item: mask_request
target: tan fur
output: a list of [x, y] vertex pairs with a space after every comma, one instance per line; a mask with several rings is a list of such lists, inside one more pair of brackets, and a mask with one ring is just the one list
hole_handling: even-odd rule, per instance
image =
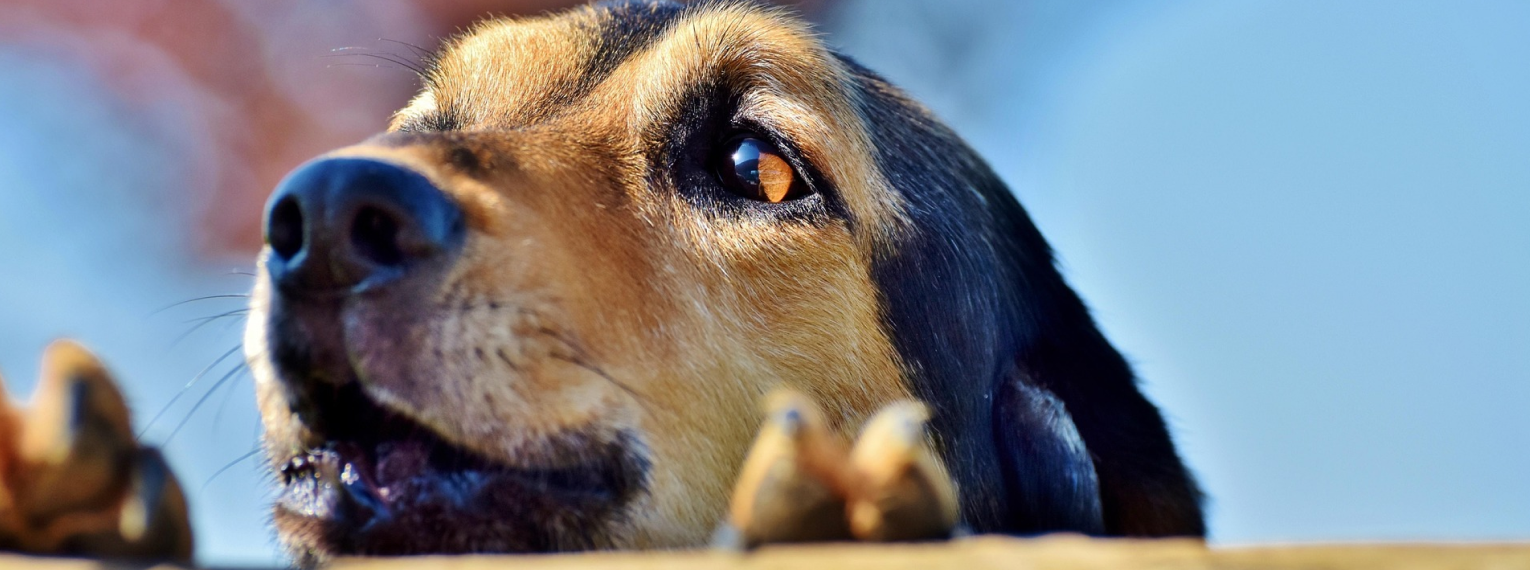
[[[591, 53], [589, 11], [558, 18], [491, 21], [452, 42], [428, 78], [426, 89], [393, 119], [394, 130], [431, 114], [449, 113], [461, 121], [459, 133], [391, 134], [331, 155], [377, 157], [423, 173], [459, 203], [468, 219], [469, 242], [442, 285], [404, 312], [358, 308], [346, 326], [368, 394], [457, 444], [511, 465], [556, 466], [561, 459], [541, 453], [545, 438], [573, 429], [608, 434], [627, 428], [639, 434], [653, 461], [647, 493], [624, 528], [610, 528], [612, 547], [663, 547], [701, 544], [723, 515], [730, 488], [756, 427], [760, 397], [775, 386], [794, 386], [822, 404], [834, 429], [850, 430], [886, 402], [908, 397], [900, 363], [882, 328], [869, 267], [878, 247], [898, 231], [901, 210], [872, 160], [864, 128], [844, 95], [822, 81], [845, 73], [802, 27], [769, 11], [729, 6], [683, 22], [593, 86], [576, 74]], [[858, 226], [755, 223], [713, 216], [649, 186], [643, 151], [665, 132], [687, 87], [718, 80], [746, 93], [742, 112], [789, 135], [843, 196]], [[290, 415], [264, 353], [268, 284], [263, 276], [255, 291], [246, 345], [257, 381], [272, 461], [279, 465], [309, 441]], [[462, 168], [455, 160], [468, 152], [478, 167]]]

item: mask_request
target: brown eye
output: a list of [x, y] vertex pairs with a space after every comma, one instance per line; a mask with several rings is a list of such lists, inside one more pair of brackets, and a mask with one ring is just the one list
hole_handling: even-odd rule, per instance
[[718, 176], [725, 187], [732, 192], [746, 198], [773, 203], [800, 197], [800, 184], [790, 164], [774, 145], [760, 138], [745, 135], [732, 139], [722, 147], [718, 170]]

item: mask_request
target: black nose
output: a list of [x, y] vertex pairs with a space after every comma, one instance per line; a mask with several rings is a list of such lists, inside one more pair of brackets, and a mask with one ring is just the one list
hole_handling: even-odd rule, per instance
[[361, 158], [328, 158], [308, 163], [286, 176], [267, 204], [265, 233], [271, 252], [266, 264], [274, 283], [284, 291], [303, 293], [352, 293], [370, 289], [401, 278], [415, 268], [446, 257], [461, 247], [465, 233], [462, 213], [452, 200], [418, 172], [385, 162]]

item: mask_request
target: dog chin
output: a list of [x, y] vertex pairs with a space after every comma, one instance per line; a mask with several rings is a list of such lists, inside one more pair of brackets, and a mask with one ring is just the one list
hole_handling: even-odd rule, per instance
[[600, 440], [578, 433], [566, 433], [547, 440], [548, 457], [580, 458], [576, 463], [556, 468], [541, 468], [497, 462], [444, 441], [408, 419], [384, 413], [380, 418], [388, 427], [372, 429], [368, 438], [327, 440], [287, 459], [278, 469], [281, 486], [275, 508], [275, 522], [284, 539], [301, 560], [344, 555], [383, 555], [548, 552], [610, 548], [620, 542], [620, 532], [629, 506], [644, 490], [648, 464], [636, 437], [626, 434]]

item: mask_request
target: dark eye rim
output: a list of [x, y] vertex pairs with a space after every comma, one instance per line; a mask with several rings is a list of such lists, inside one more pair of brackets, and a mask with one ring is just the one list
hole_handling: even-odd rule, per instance
[[[855, 223], [836, 188], [794, 142], [768, 124], [739, 111], [739, 98], [716, 85], [701, 85], [692, 91], [675, 119], [666, 123], [651, 156], [655, 174], [664, 178], [654, 178], [655, 186], [671, 190], [697, 211], [717, 220], [768, 224], [785, 223], [817, 226], [838, 223], [854, 227]], [[740, 133], [749, 133], [773, 144], [793, 168], [803, 191], [802, 198], [773, 203], [743, 197], [725, 188], [717, 175], [714, 158], [718, 153], [718, 147]]]
[[[708, 167], [713, 178], [730, 195], [738, 199], [771, 207], [784, 207], [819, 194], [811, 170], [804, 165], [799, 153], [768, 130], [743, 126], [727, 130], [711, 147]], [[723, 174], [723, 168], [731, 169], [736, 167], [731, 163], [731, 155], [734, 145], [748, 139], [758, 140], [768, 145], [781, 157], [786, 161], [792, 172], [792, 190], [785, 198], [778, 202], [772, 202], [748, 196], [744, 193], [730, 189], [730, 184]]]

